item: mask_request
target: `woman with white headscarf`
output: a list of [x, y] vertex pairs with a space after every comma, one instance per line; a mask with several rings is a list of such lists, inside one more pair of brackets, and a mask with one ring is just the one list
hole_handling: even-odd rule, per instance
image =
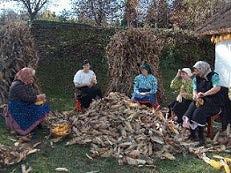
[[212, 71], [209, 64], [207, 62], [203, 61], [198, 61], [193, 67], [195, 76], [193, 79], [193, 98], [194, 102], [192, 102], [183, 117], [184, 121], [183, 126], [191, 129], [191, 134], [189, 138], [195, 140], [196, 140], [196, 130], [198, 130], [198, 134], [199, 142], [198, 146], [202, 146], [205, 142], [203, 133], [204, 127], [206, 124], [209, 117], [220, 112], [221, 110], [222, 105], [223, 101], [223, 97], [221, 93], [221, 88], [219, 85], [219, 80], [220, 82], [219, 76], [217, 73]]
[[170, 88], [178, 92], [178, 95], [174, 101], [170, 103], [169, 108], [169, 114], [174, 114], [174, 120], [180, 124], [183, 122], [182, 117], [187, 110], [192, 101], [193, 96], [192, 92], [193, 90], [192, 85], [192, 81], [191, 76], [192, 78], [192, 73], [190, 68], [182, 68], [184, 69], [179, 69], [175, 77], [171, 82]]

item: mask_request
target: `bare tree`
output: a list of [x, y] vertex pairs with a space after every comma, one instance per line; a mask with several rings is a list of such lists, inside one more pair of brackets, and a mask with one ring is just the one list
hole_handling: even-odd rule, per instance
[[158, 3], [158, 27], [164, 27], [162, 28], [168, 27], [168, 11], [169, 13], [168, 8], [168, 1], [166, 0], [159, 0]]
[[84, 18], [89, 19], [95, 21], [96, 25], [101, 26], [103, 23], [116, 21], [118, 18], [119, 17], [120, 17], [123, 6], [123, 1], [117, 0], [72, 0], [73, 7], [79, 19]]
[[44, 4], [47, 4], [49, 0], [8, 0], [11, 1], [17, 2], [23, 5], [26, 9], [30, 19], [30, 21], [34, 21], [32, 20], [36, 19], [37, 16], [39, 11], [46, 5]]
[[172, 24], [173, 28], [178, 29], [176, 28], [188, 29], [190, 26], [190, 22], [189, 17], [190, 19], [190, 14], [188, 13], [189, 9], [189, 8], [185, 1], [183, 0], [175, 0], [172, 4], [172, 8], [170, 14], [170, 23]]
[[173, 8], [171, 14], [171, 22], [172, 24], [184, 29], [194, 29], [206, 22], [208, 18], [212, 17], [215, 14], [225, 5], [226, 0], [175, 0], [173, 3]]
[[126, 23], [129, 26], [137, 26], [137, 9], [139, 4], [139, 0], [126, 0], [125, 11], [125, 15], [124, 15]]
[[8, 9], [3, 9], [0, 14], [0, 26], [3, 25], [4, 25], [10, 22], [19, 21], [26, 21], [28, 20], [28, 16], [27, 14], [22, 12], [20, 13], [15, 12], [14, 10]]
[[147, 23], [152, 25], [157, 26], [158, 18], [158, 5], [156, 1], [157, 0], [153, 0], [150, 5], [147, 11], [146, 17], [145, 18], [145, 22], [147, 22]]

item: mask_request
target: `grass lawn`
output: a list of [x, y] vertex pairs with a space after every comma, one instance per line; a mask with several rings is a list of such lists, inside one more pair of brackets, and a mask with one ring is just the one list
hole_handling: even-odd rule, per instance
[[[176, 160], [172, 161], [166, 160], [158, 160], [155, 162], [156, 168], [140, 168], [128, 166], [120, 166], [115, 159], [111, 158], [98, 158], [94, 160], [91, 160], [86, 157], [86, 153], [90, 154], [89, 153], [89, 147], [77, 145], [65, 146], [66, 141], [61, 142], [56, 144], [52, 147], [49, 139], [45, 138], [48, 134], [45, 129], [36, 130], [36, 135], [35, 140], [42, 141], [41, 150], [37, 153], [31, 155], [24, 161], [16, 165], [9, 167], [4, 168], [0, 168], [0, 173], [4, 172], [9, 173], [19, 173], [21, 164], [29, 165], [33, 168], [33, 173], [51, 173], [56, 172], [55, 168], [59, 167], [63, 167], [68, 168], [71, 173], [84, 173], [94, 171], [98, 171], [101, 173], [143, 173], [141, 172], [150, 173], [157, 173], [155, 172], [164, 173], [215, 173], [220, 171], [216, 171], [202, 161], [191, 155], [178, 155]], [[52, 110], [69, 110], [73, 108], [73, 101], [71, 96], [66, 96], [61, 94], [61, 93], [56, 96], [47, 93]], [[12, 145], [12, 140], [9, 139], [14, 138], [6, 129], [2, 118], [0, 116], [0, 143], [7, 145]], [[166, 90], [167, 100], [171, 100], [175, 97], [169, 89], [169, 82], [166, 82], [164, 86]], [[165, 81], [170, 81], [175, 74], [175, 72], [169, 72], [162, 75]]]
[[[45, 138], [48, 133], [46, 129], [35, 130], [35, 141], [42, 141], [41, 150], [37, 153], [31, 155], [24, 161], [16, 165], [9, 167], [4, 168], [0, 168], [0, 173], [4, 172], [9, 173], [19, 173], [21, 164], [31, 165], [33, 169], [33, 173], [51, 173], [56, 172], [55, 168], [59, 167], [63, 167], [68, 168], [71, 173], [82, 173], [94, 171], [98, 171], [102, 173], [132, 173], [130, 172], [139, 173], [137, 172], [153, 173], [157, 172], [162, 173], [216, 173], [216, 171], [202, 161], [190, 155], [179, 155], [175, 161], [161, 160], [157, 160], [155, 163], [157, 168], [140, 168], [128, 166], [120, 166], [115, 159], [111, 158], [98, 158], [94, 160], [91, 160], [86, 157], [86, 153], [90, 154], [89, 153], [89, 147], [77, 145], [65, 146], [65, 141], [56, 144], [52, 147], [49, 139]], [[66, 110], [71, 109], [73, 104], [71, 99], [65, 98], [62, 99], [54, 98], [50, 100], [52, 108], [58, 110]], [[5, 125], [2, 118], [0, 118], [0, 143], [7, 145], [12, 145], [12, 140], [9, 140], [15, 138], [6, 130]]]

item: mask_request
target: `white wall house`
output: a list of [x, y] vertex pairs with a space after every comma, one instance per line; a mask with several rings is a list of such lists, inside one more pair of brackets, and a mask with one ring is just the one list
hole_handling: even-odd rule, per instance
[[221, 81], [220, 82], [221, 86], [230, 87], [231, 87], [231, 40], [225, 40], [227, 41], [223, 41], [216, 43], [215, 48], [215, 70], [220, 76]]

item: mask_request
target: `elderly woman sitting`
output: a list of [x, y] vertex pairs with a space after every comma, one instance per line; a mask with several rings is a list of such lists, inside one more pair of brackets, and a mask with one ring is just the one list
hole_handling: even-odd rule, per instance
[[132, 100], [136, 102], [142, 103], [149, 104], [154, 107], [157, 105], [156, 94], [158, 86], [157, 81], [157, 80], [152, 74], [151, 68], [149, 64], [145, 64], [141, 65], [141, 74], [135, 77], [134, 84], [134, 90], [132, 96]]
[[8, 109], [4, 116], [5, 116], [6, 123], [7, 127], [13, 130], [19, 134], [24, 136], [28, 134], [43, 121], [48, 114], [49, 112], [49, 108], [47, 104], [45, 104], [45, 94], [38, 94], [38, 91], [35, 86], [34, 80], [35, 70], [31, 68], [23, 68], [17, 73], [13, 82], [10, 87], [9, 96]]
[[199, 61], [193, 66], [194, 70], [195, 77], [193, 80], [193, 96], [194, 102], [191, 103], [183, 118], [184, 120], [183, 126], [191, 129], [191, 134], [189, 138], [195, 140], [196, 138], [196, 131], [198, 128], [198, 132], [199, 142], [198, 146], [204, 145], [205, 142], [204, 137], [203, 131], [209, 117], [220, 112], [223, 102], [224, 99], [221, 92], [221, 88], [219, 85], [219, 75], [211, 70], [210, 66], [207, 62], [201, 61]]
[[175, 117], [174, 118], [177, 122], [181, 124], [183, 122], [182, 118], [184, 114], [187, 110], [192, 101], [193, 93], [192, 85], [192, 81], [191, 76], [192, 78], [192, 73], [190, 68], [183, 68], [182, 70], [178, 70], [176, 77], [171, 81], [171, 83], [170, 87], [179, 93], [177, 97], [169, 106], [170, 113], [173, 113]]

